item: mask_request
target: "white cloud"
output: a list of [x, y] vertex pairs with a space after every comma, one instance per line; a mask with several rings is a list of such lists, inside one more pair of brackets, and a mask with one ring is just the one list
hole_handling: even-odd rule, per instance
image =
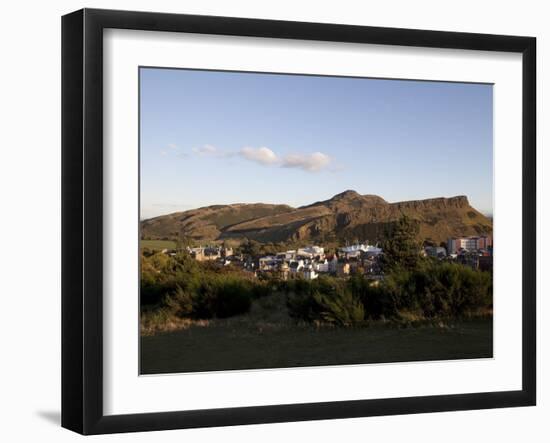
[[193, 152], [202, 156], [215, 156], [220, 155], [220, 151], [214, 146], [206, 144], [198, 148], [196, 148], [196, 147], [192, 149]]
[[200, 147], [193, 148], [192, 151], [195, 155], [222, 158], [228, 158], [238, 156], [246, 160], [265, 166], [270, 166], [299, 169], [310, 172], [316, 172], [326, 169], [332, 162], [332, 158], [321, 152], [316, 152], [308, 154], [290, 154], [283, 157], [278, 156], [274, 151], [267, 147], [258, 147], [258, 148], [247, 146], [242, 148], [238, 151], [226, 151], [207, 144]]
[[266, 147], [255, 148], [249, 147], [244, 147], [239, 151], [239, 155], [248, 160], [265, 165], [274, 165], [280, 162], [276, 154], [270, 149]]
[[169, 143], [159, 151], [162, 156], [168, 156], [187, 157], [189, 154], [179, 147], [177, 144], [173, 143]]
[[331, 158], [327, 155], [323, 153], [319, 152], [315, 152], [311, 154], [294, 154], [288, 155], [283, 159], [282, 163], [282, 167], [289, 168], [297, 168], [305, 170], [311, 172], [316, 172], [321, 170], [328, 166], [331, 162]]

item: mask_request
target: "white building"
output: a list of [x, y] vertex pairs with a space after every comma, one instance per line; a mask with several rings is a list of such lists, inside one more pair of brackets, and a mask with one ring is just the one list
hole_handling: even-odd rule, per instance
[[335, 273], [337, 272], [338, 262], [338, 256], [335, 254], [332, 259], [332, 260], [328, 262], [328, 268], [330, 273]]
[[354, 244], [356, 245], [347, 246], [339, 249], [341, 252], [346, 255], [347, 258], [354, 258], [358, 257], [363, 253], [369, 256], [374, 256], [379, 255], [382, 251], [382, 249], [375, 246], [370, 245], [366, 244]]
[[289, 250], [285, 252], [281, 252], [277, 253], [277, 258], [284, 261], [289, 261], [296, 258], [296, 251], [294, 250]]
[[382, 248], [380, 248], [376, 246], [368, 245], [366, 250], [365, 253], [367, 257], [373, 257], [378, 255], [382, 253]]
[[327, 259], [326, 259], [323, 261], [315, 262], [313, 266], [313, 269], [318, 272], [321, 273], [328, 273], [329, 271], [329, 263]]
[[292, 273], [296, 273], [304, 269], [304, 261], [302, 260], [294, 260], [289, 263], [290, 272]]
[[276, 256], [264, 256], [266, 257], [261, 257], [259, 260], [259, 269], [263, 271], [271, 271], [276, 269], [279, 263], [279, 261]]
[[299, 248], [297, 252], [297, 255], [313, 257], [324, 257], [324, 248], [322, 247], [317, 246], [313, 245], [314, 246], [303, 247], [305, 248]]
[[317, 279], [319, 275], [317, 274], [315, 270], [311, 268], [308, 268], [304, 270], [304, 278], [307, 280], [312, 280]]

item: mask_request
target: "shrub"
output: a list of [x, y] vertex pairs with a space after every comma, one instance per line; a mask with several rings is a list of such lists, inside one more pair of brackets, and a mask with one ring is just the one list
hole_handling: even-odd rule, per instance
[[359, 322], [363, 320], [365, 316], [364, 308], [359, 298], [355, 296], [345, 281], [326, 277], [320, 277], [319, 279], [311, 281], [302, 280], [298, 279], [293, 282], [294, 292], [287, 297], [287, 307], [291, 317], [311, 322], [314, 321], [321, 321], [342, 326], [348, 326]]
[[217, 317], [224, 318], [248, 312], [250, 308], [252, 299], [252, 289], [249, 282], [233, 278], [234, 279], [226, 279], [218, 282], [217, 292], [215, 295], [214, 310], [213, 314]]
[[167, 296], [165, 300], [165, 304], [176, 316], [181, 317], [185, 317], [190, 316], [193, 312], [193, 304], [194, 302], [192, 293], [184, 289], [178, 285], [174, 293]]
[[492, 274], [478, 271], [461, 265], [452, 263], [442, 263], [427, 261], [422, 265], [411, 271], [395, 270], [386, 277], [383, 287], [394, 301], [396, 310], [421, 311], [425, 317], [431, 318], [439, 316], [463, 316], [480, 309], [492, 307]]
[[303, 294], [291, 293], [287, 295], [286, 304], [290, 317], [295, 319], [309, 322], [314, 321], [320, 318], [319, 305], [310, 294]]
[[199, 263], [184, 252], [172, 257], [159, 253], [149, 257], [142, 256], [141, 271], [141, 306], [157, 307], [157, 309], [167, 308], [172, 314], [180, 318], [187, 318], [206, 319], [216, 317], [222, 318], [245, 313], [250, 309], [252, 298], [264, 295], [270, 291], [269, 284], [256, 281], [241, 271], [213, 266], [213, 263]]
[[396, 305], [391, 291], [386, 287], [380, 285], [380, 282], [371, 280], [360, 275], [355, 275], [350, 280], [350, 284], [352, 292], [362, 303], [365, 311], [365, 318], [376, 320], [383, 318], [391, 318], [397, 315]]
[[320, 317], [324, 321], [342, 326], [349, 326], [363, 321], [365, 317], [365, 313], [363, 305], [359, 299], [353, 295], [352, 291], [347, 288], [342, 289], [336, 289], [328, 293], [315, 292], [313, 298], [320, 308]]

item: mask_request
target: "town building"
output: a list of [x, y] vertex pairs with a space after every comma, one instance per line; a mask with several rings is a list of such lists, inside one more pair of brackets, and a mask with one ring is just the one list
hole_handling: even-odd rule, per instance
[[461, 250], [470, 251], [476, 251], [482, 249], [489, 249], [492, 245], [492, 237], [488, 236], [468, 236], [470, 237], [465, 237], [449, 238], [447, 242], [447, 254], [455, 254]]
[[305, 268], [303, 272], [304, 278], [307, 280], [312, 280], [317, 279], [319, 275], [316, 272], [313, 268], [309, 267], [307, 268]]
[[336, 269], [336, 275], [339, 277], [344, 277], [349, 275], [350, 273], [350, 265], [348, 262], [342, 261], [338, 261]]
[[328, 272], [332, 274], [336, 274], [337, 273], [338, 261], [338, 255], [336, 254], [333, 255], [327, 258], [328, 264]]
[[325, 254], [324, 253], [324, 249], [323, 247], [315, 246], [309, 246], [307, 247], [299, 248], [296, 255], [305, 257], [314, 258], [324, 258]]
[[443, 258], [447, 256], [447, 252], [445, 248], [443, 247], [433, 246], [429, 246], [425, 248], [424, 247], [425, 254], [430, 257], [437, 258]]
[[221, 248], [217, 247], [203, 247], [201, 246], [196, 248], [188, 248], [188, 251], [192, 257], [198, 261], [204, 261], [215, 260], [221, 257]]
[[340, 253], [348, 259], [361, 257], [362, 255], [375, 256], [379, 255], [382, 251], [382, 249], [375, 246], [370, 245], [366, 244], [357, 244], [349, 246], [343, 247], [339, 249]]
[[316, 262], [313, 264], [315, 270], [320, 273], [328, 273], [329, 271], [329, 263], [327, 259], [324, 259], [324, 260]]
[[283, 262], [280, 263], [279, 268], [279, 278], [286, 281], [287, 280], [288, 280], [290, 273], [290, 268], [288, 264], [288, 263], [283, 261]]
[[280, 262], [280, 260], [276, 257], [278, 256], [267, 256], [259, 258], [258, 263], [258, 269], [261, 271], [272, 271], [276, 270]]
[[304, 261], [300, 259], [301, 260], [294, 260], [289, 263], [290, 273], [292, 274], [296, 274], [304, 269]]

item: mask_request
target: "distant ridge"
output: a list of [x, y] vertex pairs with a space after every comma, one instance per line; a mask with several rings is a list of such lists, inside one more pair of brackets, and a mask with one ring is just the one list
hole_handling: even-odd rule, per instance
[[153, 218], [141, 222], [141, 233], [143, 238], [158, 239], [175, 239], [184, 237], [197, 241], [212, 241], [249, 238], [262, 242], [295, 242], [310, 241], [325, 242], [356, 238], [374, 241], [383, 239], [389, 224], [406, 215], [418, 221], [420, 229], [419, 236], [422, 240], [429, 239], [438, 243], [452, 236], [488, 234], [492, 233], [492, 220], [482, 214], [470, 205], [467, 197], [463, 195], [447, 198], [441, 197], [390, 203], [376, 195], [362, 195], [352, 190], [347, 190], [327, 200], [296, 208], [290, 206], [258, 203], [248, 204], [215, 205]]

